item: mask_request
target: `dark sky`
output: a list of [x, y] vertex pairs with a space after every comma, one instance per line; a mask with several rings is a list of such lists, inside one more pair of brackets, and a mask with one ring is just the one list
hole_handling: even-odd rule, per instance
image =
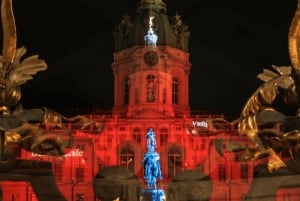
[[[172, 16], [177, 12], [181, 15], [184, 22], [189, 26], [191, 31], [190, 44], [190, 60], [192, 64], [190, 78], [190, 105], [192, 109], [210, 111], [217, 113], [239, 114], [243, 105], [251, 94], [261, 83], [255, 76], [265, 68], [270, 68], [272, 64], [277, 65], [290, 65], [288, 50], [288, 29], [296, 8], [297, 0], [189, 0], [165, 0], [168, 15]], [[135, 14], [137, 4], [140, 0], [113, 0], [109, 1], [97, 0], [14, 0], [14, 7], [18, 36], [18, 46], [25, 46], [28, 50], [28, 55], [37, 54], [48, 63], [48, 69], [39, 73], [22, 87], [23, 93], [22, 104], [27, 108], [46, 106], [61, 111], [71, 107], [82, 108], [111, 108], [113, 104], [113, 77], [111, 65], [113, 61], [113, 38], [112, 33], [113, 27], [119, 23], [123, 13]]]

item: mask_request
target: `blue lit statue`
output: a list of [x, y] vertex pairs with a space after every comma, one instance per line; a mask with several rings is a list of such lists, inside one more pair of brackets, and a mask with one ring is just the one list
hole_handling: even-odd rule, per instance
[[148, 151], [151, 151], [153, 146], [154, 150], [155, 150], [156, 146], [156, 138], [155, 133], [151, 127], [147, 133], [146, 137], [147, 141], [147, 145]]
[[[157, 189], [156, 182], [157, 184], [157, 179], [162, 179], [162, 177], [159, 159], [160, 159], [159, 153], [155, 151], [156, 145], [156, 141], [154, 129], [150, 128], [147, 133], [146, 136], [147, 148], [148, 150], [144, 156], [142, 163], [144, 166], [144, 177], [147, 181], [147, 187], [148, 188], [143, 191], [142, 190], [143, 197], [151, 196], [151, 201], [164, 201], [165, 199], [165, 195], [164, 190], [160, 189]], [[144, 199], [148, 201], [150, 199]]]
[[147, 34], [148, 35], [145, 35], [144, 39], [147, 46], [154, 46], [155, 48], [158, 39], [157, 35], [151, 30], [149, 30]]
[[158, 37], [154, 32], [153, 29], [153, 21], [154, 17], [152, 16], [150, 16], [149, 19], [149, 23], [148, 28], [149, 28], [146, 35], [144, 37], [145, 42], [146, 46], [151, 46], [155, 47], [157, 43]]
[[155, 151], [153, 146], [150, 146], [151, 150], [150, 150], [145, 154], [143, 162], [144, 164], [144, 178], [147, 179], [147, 184], [148, 188], [154, 187], [155, 190], [156, 188], [156, 178], [162, 179], [160, 166], [159, 159], [159, 154]]
[[144, 168], [144, 178], [147, 179], [147, 187], [149, 188], [154, 187], [152, 188], [156, 189], [156, 184], [157, 178], [162, 179], [161, 170], [159, 161], [160, 157], [158, 153], [155, 151], [156, 143], [155, 133], [151, 127], [147, 133], [146, 140], [147, 138], [147, 145], [148, 151], [145, 155], [143, 160]]

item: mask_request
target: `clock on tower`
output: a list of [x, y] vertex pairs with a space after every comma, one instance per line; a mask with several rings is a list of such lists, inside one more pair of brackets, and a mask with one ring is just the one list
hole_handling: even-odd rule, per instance
[[158, 62], [158, 56], [156, 52], [152, 51], [149, 51], [144, 54], [144, 59], [145, 63], [149, 66], [153, 66], [157, 64]]

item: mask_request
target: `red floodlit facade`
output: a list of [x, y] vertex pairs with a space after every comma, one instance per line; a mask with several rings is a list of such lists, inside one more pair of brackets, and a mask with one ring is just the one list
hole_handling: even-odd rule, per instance
[[[254, 166], [256, 162], [236, 162], [236, 156], [229, 152], [224, 151], [223, 155], [217, 152], [214, 143], [216, 139], [222, 138], [223, 145], [232, 140], [251, 146], [251, 144], [245, 136], [239, 135], [235, 127], [225, 121], [223, 115], [201, 114], [196, 114], [189, 108], [189, 77], [191, 65], [189, 61], [188, 43], [189, 33], [188, 27], [181, 21], [180, 16], [176, 14], [173, 21], [166, 15], [166, 6], [161, 0], [151, 1], [142, 0], [138, 5], [137, 15], [133, 21], [126, 15], [114, 31], [115, 46], [114, 59], [112, 69], [114, 77], [114, 91], [114, 106], [109, 113], [97, 113], [86, 115], [100, 123], [105, 122], [105, 129], [100, 135], [92, 134], [92, 128], [88, 129], [83, 132], [76, 131], [77, 124], [66, 125], [77, 133], [74, 146], [64, 157], [56, 157], [44, 156], [21, 150], [18, 154], [18, 158], [42, 161], [51, 161], [57, 185], [62, 193], [68, 201], [77, 201], [81, 197], [89, 201], [97, 201], [93, 189], [93, 180], [98, 171], [107, 166], [124, 166], [133, 171], [140, 179], [143, 185], [143, 169], [141, 165], [146, 149], [146, 133], [149, 128], [153, 128], [156, 134], [157, 150], [159, 152], [163, 179], [159, 186], [166, 189], [172, 178], [182, 171], [198, 168], [208, 175], [213, 183], [213, 190], [211, 201], [240, 200], [246, 195], [252, 183]], [[28, 182], [8, 182], [1, 182], [5, 201], [36, 201], [33, 190]], [[153, 31], [159, 36], [156, 45], [147, 45], [143, 39], [149, 28], [149, 16], [154, 17]], [[278, 201], [283, 200], [286, 195], [297, 195], [297, 188], [278, 189]], [[199, 133], [196, 135], [190, 133], [187, 127], [198, 123]], [[53, 132], [63, 132], [48, 124], [47, 129]]]

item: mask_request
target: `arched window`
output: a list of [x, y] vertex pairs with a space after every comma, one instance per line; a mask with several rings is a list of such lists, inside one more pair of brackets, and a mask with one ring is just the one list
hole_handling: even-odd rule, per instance
[[168, 129], [164, 128], [163, 127], [160, 131], [160, 133], [159, 138], [160, 136], [159, 140], [160, 144], [161, 147], [167, 145], [168, 141]]
[[127, 104], [129, 103], [129, 79], [128, 78], [126, 79], [124, 85], [125, 83], [124, 88], [124, 103]]
[[155, 76], [151, 74], [149, 75], [148, 75], [146, 79], [147, 79], [147, 102], [151, 102], [149, 103], [155, 102], [156, 96], [155, 97], [156, 91], [155, 80]]
[[178, 103], [178, 94], [179, 96], [178, 91], [179, 91], [178, 88], [179, 83], [178, 82], [177, 78], [173, 77], [172, 80], [172, 103]]
[[126, 167], [128, 169], [132, 170], [134, 173], [134, 152], [130, 146], [131, 145], [127, 145], [123, 147], [121, 151], [120, 159], [121, 165], [122, 166]]
[[169, 177], [173, 177], [177, 175], [177, 173], [182, 171], [182, 154], [180, 148], [176, 146], [170, 148], [168, 152], [168, 175]]
[[135, 141], [140, 144], [141, 144], [141, 129], [137, 128], [134, 128], [133, 131], [133, 133], [132, 133], [134, 141]]

